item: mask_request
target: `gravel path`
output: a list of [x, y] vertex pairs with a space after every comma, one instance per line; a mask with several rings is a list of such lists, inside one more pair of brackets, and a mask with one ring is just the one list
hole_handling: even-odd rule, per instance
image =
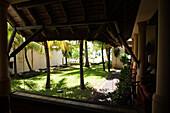
[[108, 77], [106, 81], [104, 82], [103, 83], [97, 90], [97, 91], [90, 100], [91, 101], [101, 103], [110, 103], [111, 99], [109, 95], [109, 93], [111, 93], [115, 91], [116, 89], [116, 83], [119, 82], [119, 77], [120, 71], [115, 71], [111, 73]]

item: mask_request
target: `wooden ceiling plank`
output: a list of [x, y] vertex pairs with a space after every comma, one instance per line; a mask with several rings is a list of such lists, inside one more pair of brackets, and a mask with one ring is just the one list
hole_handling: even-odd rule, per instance
[[103, 0], [104, 10], [104, 18], [107, 19], [108, 17], [107, 9], [107, 5], [106, 0]]
[[[54, 20], [52, 19], [50, 14], [49, 11], [48, 11], [46, 6], [43, 6], [43, 7], [47, 13], [50, 20], [50, 24], [53, 24], [54, 22]], [[56, 27], [55, 30], [58, 36], [60, 34], [58, 29]]]
[[46, 7], [47, 6], [42, 5], [44, 6], [42, 6], [47, 14], [50, 21], [50, 24], [52, 24], [52, 19]]
[[[30, 24], [27, 24], [30, 22], [23, 16], [25, 15], [21, 15], [23, 14], [13, 5], [11, 5], [12, 8], [19, 17], [23, 22], [25, 26]], [[33, 34], [33, 31], [30, 30], [31, 34]]]
[[[88, 20], [87, 19], [87, 16], [85, 12], [85, 8], [84, 7], [83, 2], [84, 1], [80, 0], [80, 4], [82, 8], [82, 10], [84, 17], [84, 21]], [[91, 31], [88, 25], [87, 24], [87, 29], [90, 34], [91, 32]]]
[[[12, 24], [13, 27], [15, 27], [19, 26], [15, 21], [10, 15], [11, 14], [7, 14], [7, 19], [10, 24]], [[25, 36], [25, 33], [22, 31], [16, 31], [23, 36]]]
[[[63, 10], [66, 17], [66, 21], [69, 22], [68, 16], [66, 12], [65, 8], [62, 2], [60, 2], [60, 4], [62, 8], [62, 10]], [[70, 25], [69, 27], [73, 35], [75, 33], [72, 27]]]
[[28, 1], [32, 1], [30, 0], [6, 0], [8, 3], [13, 4], [24, 2]]
[[36, 25], [39, 24], [37, 20], [37, 19], [33, 13], [34, 12], [30, 9], [26, 9], [28, 13], [29, 13], [31, 17], [35, 22]]
[[[29, 8], [29, 9], [26, 10], [30, 13], [30, 14], [32, 18], [36, 23], [36, 25], [41, 23], [39, 22], [37, 17], [33, 11]], [[40, 33], [45, 37], [47, 37], [47, 36], [44, 30]]]
[[16, 4], [17, 9], [21, 10], [22, 9], [29, 8], [38, 7], [44, 5], [48, 5], [60, 2], [65, 1], [67, 0], [43, 0], [41, 1], [29, 1], [22, 3]]

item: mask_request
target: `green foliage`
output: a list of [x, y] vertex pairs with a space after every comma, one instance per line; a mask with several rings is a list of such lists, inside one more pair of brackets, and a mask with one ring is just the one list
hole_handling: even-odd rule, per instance
[[117, 89], [112, 96], [112, 102], [116, 105], [129, 105], [130, 101], [130, 94], [131, 96], [130, 89], [130, 77], [128, 65], [127, 67], [126, 65], [121, 68], [120, 77], [120, 82], [116, 84], [117, 88]]
[[[8, 40], [9, 40], [11, 36], [13, 31], [6, 30], [8, 31]], [[6, 29], [12, 28], [12, 27], [8, 22], [7, 25], [8, 28]]]
[[120, 53], [120, 49], [117, 47], [115, 48], [114, 49], [114, 53], [115, 57], [118, 57]]
[[31, 42], [26, 46], [28, 50], [29, 49], [33, 49], [36, 50], [36, 51], [41, 53], [45, 53], [44, 46], [40, 43], [35, 42]]
[[[66, 98], [68, 98], [80, 100], [89, 100], [89, 99], [93, 94], [96, 90], [94, 90], [102, 84], [106, 79], [109, 74], [108, 72], [104, 71], [103, 70], [102, 65], [92, 65], [92, 68], [87, 68], [85, 67], [83, 68], [84, 72], [85, 84], [86, 89], [85, 90], [81, 90], [80, 87], [80, 72], [79, 65], [75, 66], [73, 66], [65, 68], [50, 70], [52, 71], [50, 77], [51, 88], [49, 89], [45, 89], [46, 80], [47, 76], [46, 73], [42, 74], [40, 74], [37, 76], [21, 79], [22, 78], [16, 79], [12, 77], [12, 82], [11, 80], [12, 86], [12, 91], [18, 90], [27, 91], [35, 93], [48, 95]], [[63, 93], [56, 93], [56, 90], [63, 90]], [[21, 76], [25, 75], [25, 73], [24, 72]]]
[[[105, 66], [107, 67], [109, 62], [107, 61], [106, 60]], [[112, 67], [112, 60], [110, 60], [110, 67]]]
[[120, 53], [120, 60], [123, 64], [127, 64], [128, 60], [127, 54], [126, 53], [122, 53], [121, 55]]

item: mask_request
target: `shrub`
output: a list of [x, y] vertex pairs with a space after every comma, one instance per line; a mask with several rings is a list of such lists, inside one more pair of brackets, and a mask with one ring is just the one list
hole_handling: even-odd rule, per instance
[[[110, 67], [112, 67], [112, 60], [110, 60]], [[106, 61], [105, 65], [107, 68], [108, 64], [108, 61]]]
[[130, 78], [129, 69], [127, 65], [125, 65], [121, 68], [120, 77], [120, 82], [116, 84], [117, 88], [117, 90], [113, 93], [112, 98], [112, 100], [113, 104], [118, 105], [128, 105], [130, 102], [130, 94], [131, 96], [130, 87]]
[[128, 60], [128, 58], [127, 54], [123, 53], [121, 54], [120, 55], [120, 60], [123, 64], [127, 64]]
[[115, 48], [114, 49], [114, 53], [115, 57], [118, 57], [120, 53], [120, 49], [117, 47]]

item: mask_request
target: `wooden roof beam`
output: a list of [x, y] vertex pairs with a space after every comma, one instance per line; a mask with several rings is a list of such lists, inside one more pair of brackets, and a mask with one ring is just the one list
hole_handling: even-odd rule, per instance
[[[87, 15], [86, 15], [84, 7], [83, 2], [84, 1], [80, 0], [80, 4], [82, 8], [82, 10], [84, 17], [84, 21], [88, 20], [87, 19]], [[91, 31], [88, 25], [87, 24], [87, 29], [90, 34], [91, 32]]]
[[[68, 23], [62, 23], [47, 25], [42, 25], [30, 26], [16, 27], [16, 30], [24, 30], [35, 29], [39, 29], [44, 27], [45, 28], [61, 27], [78, 26], [88, 25], [92, 25], [105, 24], [114, 23], [115, 21], [100, 20], [96, 21], [92, 21], [86, 22], [82, 21], [78, 22], [74, 22], [70, 23], [72, 22]], [[12, 31], [10, 30], [14, 30], [14, 28], [10, 28], [9, 30]]]
[[[35, 11], [33, 11], [30, 9], [26, 9], [30, 14], [32, 18], [36, 23], [36, 25], [41, 23], [39, 22], [37, 17], [34, 12]], [[47, 37], [46, 33], [44, 32], [46, 31], [43, 31], [41, 32], [44, 37]]]
[[24, 2], [28, 1], [32, 1], [30, 0], [6, 0], [8, 3], [13, 4]]
[[[23, 16], [25, 15], [21, 15], [23, 14], [13, 5], [11, 5], [12, 8], [19, 17], [23, 22], [25, 26], [30, 24], [27, 24], [30, 22]], [[33, 34], [33, 31], [30, 30], [31, 34]]]
[[[48, 16], [50, 20], [50, 24], [53, 24], [54, 22], [54, 20], [52, 19], [50, 14], [46, 7], [47, 6], [43, 6], [48, 15]], [[58, 29], [56, 27], [55, 29], [56, 33], [59, 35], [60, 34]]]
[[27, 45], [40, 33], [41, 33], [42, 29], [40, 29], [38, 30], [24, 42], [14, 51], [12, 52], [8, 58], [8, 60], [12, 57], [13, 57], [17, 54]]
[[21, 3], [16, 4], [16, 8], [20, 10], [23, 9], [28, 8], [39, 7], [39, 6], [52, 4], [64, 1], [68, 1], [66, 0], [44, 0], [38, 1], [32, 0], [34, 1], [28, 1]]
[[[68, 20], [68, 16], [66, 12], [65, 8], [62, 2], [60, 2], [62, 8], [66, 17], [66, 21], [69, 22]], [[74, 33], [74, 31], [72, 27], [70, 26], [69, 26], [72, 33], [73, 35]]]
[[[132, 57], [137, 64], [139, 65], [139, 61], [138, 60], [134, 54], [133, 52], [128, 45], [126, 41], [121, 34], [119, 29], [118, 24], [116, 21], [115, 24], [114, 22], [115, 27], [118, 37], [119, 38], [121, 42], [124, 46], [127, 51]], [[111, 25], [110, 27], [112, 27]]]
[[103, 0], [104, 8], [104, 18], [107, 19], [108, 17], [107, 9], [107, 5], [106, 0]]
[[[8, 14], [7, 15], [7, 19], [10, 24], [12, 24], [13, 27], [19, 26], [12, 17]], [[23, 36], [25, 36], [25, 33], [21, 31], [16, 31]]]

